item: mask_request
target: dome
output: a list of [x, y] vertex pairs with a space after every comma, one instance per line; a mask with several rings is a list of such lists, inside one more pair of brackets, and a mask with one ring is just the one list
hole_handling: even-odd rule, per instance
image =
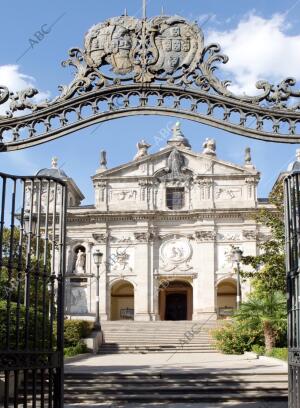
[[66, 173], [58, 167], [58, 159], [56, 158], [52, 158], [51, 167], [52, 168], [46, 168], [42, 169], [37, 172], [36, 176], [46, 176], [58, 178], [63, 179], [68, 177]]

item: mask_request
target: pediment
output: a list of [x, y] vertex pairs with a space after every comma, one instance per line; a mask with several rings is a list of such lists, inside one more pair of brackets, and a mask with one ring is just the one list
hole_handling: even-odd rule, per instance
[[174, 150], [178, 151], [178, 156], [182, 158], [181, 168], [183, 174], [188, 175], [202, 176], [206, 175], [225, 176], [240, 176], [259, 175], [258, 171], [250, 166], [245, 167], [221, 160], [217, 158], [199, 153], [194, 152], [190, 150], [182, 148], [168, 147], [160, 151], [142, 158], [99, 173], [92, 178], [95, 179], [124, 178], [155, 177], [164, 177], [168, 178], [168, 174], [170, 174], [170, 156], [174, 155]]

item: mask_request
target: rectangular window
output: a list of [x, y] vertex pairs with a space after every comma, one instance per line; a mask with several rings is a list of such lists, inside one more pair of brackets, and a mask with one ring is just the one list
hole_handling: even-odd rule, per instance
[[184, 206], [184, 196], [185, 192], [184, 188], [167, 188], [166, 193], [166, 204], [169, 209], [174, 210], [178, 210], [183, 208]]

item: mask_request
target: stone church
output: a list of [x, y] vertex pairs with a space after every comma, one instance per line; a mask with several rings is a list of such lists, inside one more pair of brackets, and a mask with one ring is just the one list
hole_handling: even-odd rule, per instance
[[[260, 208], [270, 206], [267, 201], [256, 198], [260, 172], [252, 165], [250, 149], [246, 149], [243, 166], [230, 163], [218, 157], [214, 139], [205, 139], [202, 152], [192, 150], [188, 140], [182, 133], [180, 123], [176, 123], [172, 134], [165, 147], [153, 154], [147, 153], [150, 146], [144, 139], [138, 143], [136, 156], [129, 162], [113, 168], [107, 168], [106, 152], [101, 152], [99, 168], [92, 178], [96, 201], [91, 205], [81, 205], [84, 196], [72, 179], [59, 169], [55, 160], [51, 169], [43, 169], [37, 174], [50, 174], [65, 179], [69, 186], [69, 198], [67, 240], [66, 316], [94, 320], [96, 300], [99, 295], [101, 321], [130, 319], [138, 321], [161, 320], [197, 320], [210, 317], [221, 318], [230, 315], [236, 307], [237, 287], [236, 265], [232, 258], [232, 246], [238, 246], [245, 255], [257, 255], [259, 242], [268, 236], [268, 229], [256, 223], [254, 215]], [[103, 255], [100, 271], [100, 291], [96, 294], [96, 266], [93, 260], [93, 253], [99, 249]], [[246, 297], [250, 290], [248, 282], [241, 282], [242, 299]]]

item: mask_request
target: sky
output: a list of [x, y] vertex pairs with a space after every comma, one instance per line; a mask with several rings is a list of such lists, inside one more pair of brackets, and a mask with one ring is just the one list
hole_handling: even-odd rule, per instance
[[[160, 14], [163, 6], [165, 14], [182, 16], [199, 24], [205, 34], [205, 43], [218, 42], [229, 57], [229, 62], [220, 68], [221, 76], [232, 80], [231, 90], [237, 93], [256, 94], [255, 82], [264, 79], [276, 84], [286, 77], [294, 76], [300, 84], [300, 1], [290, 0], [222, 0], [147, 0], [147, 15], [151, 17]], [[40, 90], [39, 99], [54, 98], [58, 93], [58, 85], [71, 83], [73, 71], [60, 65], [68, 56], [68, 50], [73, 47], [82, 47], [84, 35], [91, 26], [113, 16], [121, 15], [126, 7], [129, 15], [139, 17], [142, 13], [142, 0], [116, 0], [104, 1], [54, 0], [50, 2], [31, 0], [25, 1], [17, 0], [1, 4], [0, 47], [0, 85], [7, 85], [13, 92], [33, 85]], [[138, 116], [109, 121], [80, 131], [48, 143], [16, 152], [2, 153], [0, 171], [21, 175], [30, 175], [45, 167], [49, 167], [53, 156], [57, 156], [64, 171], [74, 179], [86, 197], [85, 204], [93, 203], [93, 190], [90, 178], [99, 166], [100, 150], [106, 150], [109, 168], [125, 163], [133, 159], [138, 141], [145, 138], [152, 146], [149, 152], [153, 153], [164, 147], [175, 118], [158, 116]], [[183, 132], [190, 142], [194, 151], [201, 152], [204, 140], [208, 137], [216, 140], [218, 158], [237, 164], [243, 164], [245, 147], [251, 147], [253, 163], [261, 173], [259, 197], [267, 197], [279, 173], [285, 170], [290, 162], [294, 160], [297, 145], [265, 142], [239, 136], [191, 121], [180, 119]], [[42, 36], [36, 33], [42, 30], [49, 33]]]

